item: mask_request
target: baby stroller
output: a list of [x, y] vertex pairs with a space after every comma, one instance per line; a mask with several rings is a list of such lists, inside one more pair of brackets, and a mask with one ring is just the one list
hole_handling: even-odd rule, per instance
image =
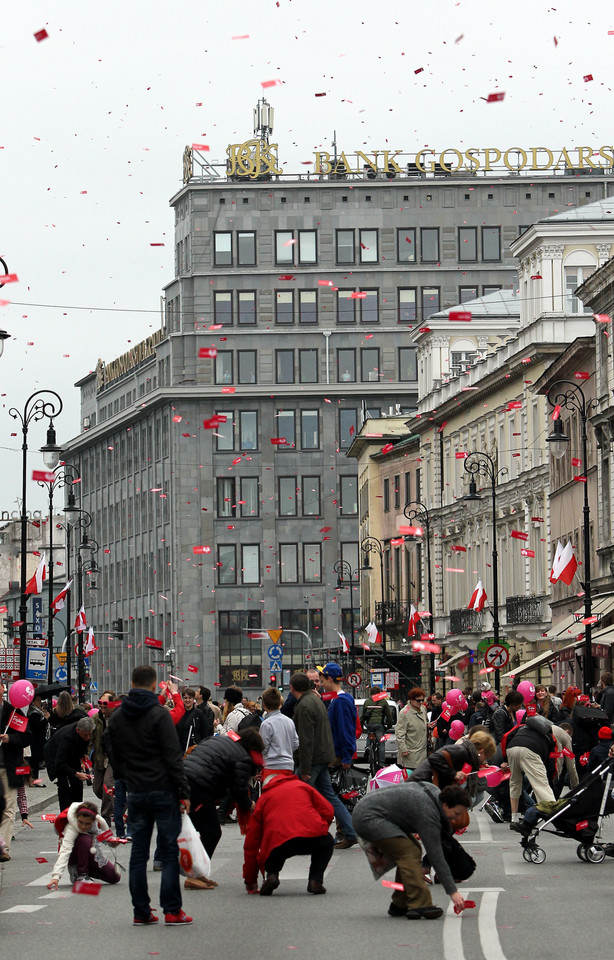
[[544, 813], [544, 805], [540, 804], [525, 815], [523, 823], [526, 832], [521, 842], [523, 849], [523, 858], [528, 862], [540, 864], [546, 860], [546, 851], [536, 843], [542, 831], [559, 837], [579, 841], [576, 852], [579, 859], [591, 863], [601, 863], [607, 854], [614, 853], [602, 842], [601, 831], [604, 818], [614, 812], [614, 799], [612, 787], [614, 772], [614, 758], [608, 758], [583, 779], [576, 788], [555, 804], [552, 813]]

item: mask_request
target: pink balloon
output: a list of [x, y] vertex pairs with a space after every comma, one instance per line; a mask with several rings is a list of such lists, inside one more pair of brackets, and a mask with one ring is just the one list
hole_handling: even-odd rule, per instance
[[529, 681], [522, 681], [518, 686], [518, 691], [523, 697], [525, 704], [530, 703], [534, 699], [535, 693], [535, 687], [533, 683]]
[[498, 786], [502, 782], [510, 777], [509, 771], [503, 771], [500, 767], [494, 766], [482, 767], [479, 772], [481, 776], [485, 777], [489, 787], [494, 788]]
[[468, 705], [466, 698], [462, 695], [460, 696], [462, 697], [457, 700], [457, 707], [460, 712], [464, 711], [467, 709]]
[[97, 708], [93, 708], [89, 710], [87, 715], [90, 717], [94, 717], [99, 713], [99, 709]]
[[12, 706], [16, 708], [23, 708], [29, 706], [35, 695], [35, 690], [32, 684], [29, 680], [22, 679], [17, 681], [11, 685], [8, 695], [8, 698]]
[[520, 709], [516, 712], [515, 716], [517, 725], [521, 723], [524, 716], [525, 716], [526, 710], [524, 709]]
[[461, 720], [457, 719], [452, 721], [449, 731], [449, 735], [452, 740], [456, 741], [465, 734], [465, 725]]
[[463, 695], [461, 690], [457, 688], [453, 688], [449, 690], [446, 696], [446, 701], [451, 705], [457, 705], [459, 701], [464, 699]]

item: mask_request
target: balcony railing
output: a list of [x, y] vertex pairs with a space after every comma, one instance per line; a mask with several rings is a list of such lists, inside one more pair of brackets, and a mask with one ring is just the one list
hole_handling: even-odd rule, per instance
[[384, 616], [386, 623], [401, 623], [409, 618], [409, 607], [406, 602], [394, 600], [396, 601], [378, 602], [375, 605], [375, 622], [381, 624]]
[[543, 620], [542, 611], [542, 600], [540, 597], [528, 596], [506, 597], [506, 620], [507, 624], [526, 624], [539, 623]]
[[464, 608], [450, 611], [450, 632], [453, 634], [460, 634], [480, 632], [482, 629], [482, 614], [475, 611]]

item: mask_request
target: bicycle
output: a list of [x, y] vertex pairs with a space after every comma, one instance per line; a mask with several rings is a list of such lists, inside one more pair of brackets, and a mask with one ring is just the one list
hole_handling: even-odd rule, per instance
[[368, 761], [370, 774], [372, 778], [382, 767], [382, 765], [379, 761], [379, 746], [381, 739], [374, 731], [369, 731], [367, 734], [366, 757]]

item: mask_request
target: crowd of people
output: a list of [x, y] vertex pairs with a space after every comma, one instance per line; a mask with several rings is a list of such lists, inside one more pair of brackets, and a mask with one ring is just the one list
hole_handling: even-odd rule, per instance
[[[553, 686], [508, 690], [500, 700], [486, 683], [478, 690], [457, 691], [462, 709], [452, 710], [440, 694], [413, 687], [396, 715], [385, 692], [373, 686], [360, 711], [343, 685], [343, 668], [333, 663], [292, 676], [285, 701], [276, 687], [265, 689], [260, 702], [250, 702], [236, 686], [226, 688], [221, 706], [212, 700], [210, 689], [159, 682], [153, 666], [135, 667], [128, 695], [105, 690], [95, 705], [76, 705], [65, 690], [49, 709], [35, 695], [26, 712], [4, 701], [4, 688], [0, 685], [0, 782], [1, 788], [0, 861], [10, 861], [10, 843], [17, 809], [24, 815], [25, 783], [40, 785], [39, 772], [44, 762], [49, 779], [57, 783], [60, 848], [48, 887], [56, 889], [65, 868], [75, 883], [118, 882], [120, 871], [101, 846], [131, 842], [129, 880], [135, 926], [159, 922], [149, 896], [147, 866], [155, 827], [154, 871], [161, 872], [160, 901], [166, 925], [192, 923], [183, 909], [177, 841], [186, 815], [197, 832], [209, 864], [233, 810], [244, 838], [243, 877], [247, 894], [272, 895], [287, 858], [309, 854], [308, 894], [325, 895], [324, 875], [333, 853], [361, 843], [370, 863], [397, 870], [388, 916], [435, 920], [444, 910], [432, 902], [429, 880], [432, 870], [458, 911], [465, 906], [449, 851], [452, 834], [468, 825], [468, 811], [479, 802], [492, 819], [526, 836], [535, 817], [525, 816], [536, 804], [539, 810], [554, 809], [558, 798], [613, 752], [614, 687], [611, 674], [604, 672], [595, 703], [572, 686], [560, 698]], [[377, 734], [379, 766], [385, 765], [384, 743], [394, 728], [400, 783], [367, 792], [351, 810], [332, 786], [331, 768], [348, 771], [357, 757], [357, 737], [363, 729]], [[185, 877], [185, 889], [214, 890], [218, 884], [206, 874]], [[509, 778], [491, 788], [480, 772], [488, 764], [509, 772]], [[83, 799], [84, 784], [90, 784], [101, 806]]]

